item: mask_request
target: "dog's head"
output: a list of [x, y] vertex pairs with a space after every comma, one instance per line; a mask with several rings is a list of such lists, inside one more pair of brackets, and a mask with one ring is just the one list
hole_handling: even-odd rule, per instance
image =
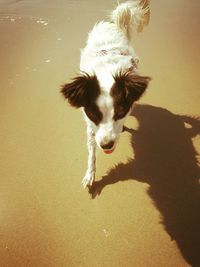
[[106, 153], [110, 153], [114, 150], [121, 131], [122, 132], [125, 119], [130, 112], [133, 104], [140, 98], [146, 89], [151, 78], [144, 76], [140, 76], [132, 72], [128, 71], [126, 72], [121, 72], [110, 79], [109, 84], [109, 88], [103, 85], [100, 79], [95, 75], [92, 76], [84, 73], [74, 78], [72, 82], [62, 86], [61, 92], [71, 105], [77, 108], [82, 107], [86, 117], [86, 119], [95, 134], [95, 139], [98, 146]]

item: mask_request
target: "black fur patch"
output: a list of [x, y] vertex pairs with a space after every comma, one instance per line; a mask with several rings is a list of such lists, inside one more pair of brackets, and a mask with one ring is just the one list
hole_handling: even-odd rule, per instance
[[99, 124], [103, 117], [103, 116], [98, 107], [96, 104], [97, 97], [98, 97], [100, 93], [100, 89], [98, 81], [96, 76], [90, 76], [86, 73], [82, 73], [84, 74], [78, 76], [74, 78], [72, 82], [64, 85], [61, 88], [61, 92], [66, 99], [68, 99], [68, 102], [74, 107], [78, 108], [83, 107], [85, 112], [89, 119], [95, 123], [97, 125]]
[[146, 89], [150, 80], [150, 77], [144, 76], [140, 76], [131, 72], [126, 72], [122, 73], [117, 74], [119, 75], [114, 76], [115, 82], [112, 88], [111, 89], [111, 93], [110, 93], [114, 101], [114, 116], [113, 118], [115, 121], [124, 118], [129, 111], [134, 102], [138, 100], [142, 95]]

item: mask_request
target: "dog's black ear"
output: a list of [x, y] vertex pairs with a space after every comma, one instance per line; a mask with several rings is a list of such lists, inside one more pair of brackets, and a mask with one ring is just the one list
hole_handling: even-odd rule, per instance
[[141, 76], [130, 71], [122, 73], [119, 73], [115, 78], [115, 79], [117, 83], [120, 87], [124, 91], [125, 97], [128, 101], [129, 102], [133, 102], [139, 100], [142, 95], [145, 91], [151, 78], [147, 76]]
[[64, 84], [61, 88], [61, 92], [63, 95], [73, 107], [79, 108], [82, 107], [87, 106], [87, 105], [90, 100], [91, 95], [92, 91], [92, 88], [97, 88], [98, 86], [98, 81], [96, 77], [97, 76], [91, 76], [86, 73], [84, 73], [80, 75], [76, 77], [75, 77], [71, 83]]
[[151, 78], [147, 76], [142, 76], [135, 74], [131, 73], [127, 73], [125, 77], [125, 88], [127, 97], [131, 99], [132, 102], [139, 100], [141, 96], [142, 96], [146, 89]]

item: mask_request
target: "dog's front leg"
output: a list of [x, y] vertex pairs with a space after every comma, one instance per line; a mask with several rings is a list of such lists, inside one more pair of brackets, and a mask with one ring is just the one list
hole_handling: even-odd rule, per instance
[[88, 165], [86, 173], [82, 181], [83, 187], [86, 188], [87, 186], [91, 186], [95, 178], [95, 174], [96, 168], [95, 164], [96, 162], [96, 145], [95, 136], [91, 128], [88, 125], [87, 130], [87, 138], [88, 156]]

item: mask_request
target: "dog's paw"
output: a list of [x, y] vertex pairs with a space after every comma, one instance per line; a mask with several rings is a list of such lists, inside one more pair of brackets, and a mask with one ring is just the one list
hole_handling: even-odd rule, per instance
[[82, 181], [82, 184], [84, 189], [88, 186], [92, 186], [93, 182], [95, 178], [95, 172], [86, 172], [86, 173]]

